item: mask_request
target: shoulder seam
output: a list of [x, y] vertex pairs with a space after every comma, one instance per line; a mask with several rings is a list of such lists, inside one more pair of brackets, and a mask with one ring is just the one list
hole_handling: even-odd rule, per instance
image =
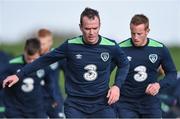
[[115, 41], [111, 40], [108, 38], [101, 36], [101, 40], [100, 45], [105, 45], [114, 46], [116, 44]]
[[129, 38], [119, 43], [119, 46], [122, 47], [131, 47], [132, 46], [131, 42], [131, 38]]
[[79, 36], [68, 40], [68, 43], [73, 44], [84, 44], [82, 40], [82, 38], [83, 37]]
[[148, 46], [155, 47], [163, 47], [163, 44], [153, 39], [149, 38], [149, 41]]

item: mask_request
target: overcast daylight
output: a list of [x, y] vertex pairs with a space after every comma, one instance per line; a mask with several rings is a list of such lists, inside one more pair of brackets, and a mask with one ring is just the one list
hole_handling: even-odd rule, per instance
[[140, 13], [144, 14], [148, 16], [150, 21], [150, 30], [149, 37], [152, 37], [168, 45], [180, 45], [180, 0], [25, 0], [0, 0], [0, 43], [5, 43], [16, 42], [22, 40], [22, 37], [31, 33], [36, 32], [37, 29], [42, 28], [48, 28], [54, 32], [61, 34], [66, 33], [64, 34], [73, 33], [80, 34], [79, 26], [79, 18], [80, 14], [85, 7], [90, 7], [98, 10], [100, 14], [101, 20], [101, 27], [100, 34], [114, 39], [118, 41], [124, 40], [130, 36], [129, 24], [131, 17], [135, 14]]
[[180, 0], [0, 0], [0, 98], [0, 118], [58, 118], [62, 119], [75, 118], [160, 118], [169, 118], [180, 119]]

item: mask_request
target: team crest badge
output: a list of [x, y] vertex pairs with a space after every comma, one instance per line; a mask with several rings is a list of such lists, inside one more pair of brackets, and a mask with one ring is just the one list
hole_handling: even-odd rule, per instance
[[149, 60], [153, 63], [155, 63], [157, 61], [158, 57], [158, 55], [156, 54], [150, 54], [149, 56]]
[[105, 63], [109, 58], [109, 53], [108, 52], [104, 52], [102, 53], [101, 54], [101, 58]]
[[41, 69], [36, 72], [36, 73], [38, 77], [38, 78], [42, 78], [45, 74], [45, 71], [42, 69]]

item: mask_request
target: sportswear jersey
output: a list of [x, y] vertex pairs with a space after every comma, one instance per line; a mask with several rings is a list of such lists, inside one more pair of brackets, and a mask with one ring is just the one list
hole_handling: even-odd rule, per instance
[[[1, 84], [0, 88], [2, 88], [2, 84], [3, 78], [5, 75], [3, 72], [6, 68], [8, 64], [9, 59], [10, 61], [11, 56], [8, 54], [2, 51], [0, 51], [0, 86]], [[4, 117], [4, 113], [5, 109], [3, 101], [3, 94], [4, 96], [3, 92], [4, 94], [3, 90], [0, 90], [0, 118], [3, 118]], [[1, 79], [2, 77], [2, 81]]]
[[119, 44], [119, 45], [126, 54], [128, 59], [130, 63], [130, 67], [128, 75], [121, 89], [121, 95], [126, 97], [130, 97], [132, 99], [137, 100], [137, 97], [144, 96], [148, 96], [145, 92], [146, 88], [148, 84], [158, 82], [157, 77], [158, 79], [158, 69], [160, 65], [161, 65], [165, 73], [165, 78], [159, 81], [161, 89], [162, 88], [167, 87], [171, 85], [176, 79], [176, 69], [172, 59], [168, 50], [163, 44], [157, 41], [150, 38], [147, 39], [148, 41], [146, 45], [142, 47], [138, 47], [134, 45], [131, 38], [128, 39], [120, 43]]
[[[48, 77], [46, 69], [40, 69], [35, 72], [31, 73], [28, 74], [24, 77], [17, 83], [11, 87], [10, 88], [6, 88], [4, 89], [5, 93], [4, 94], [4, 98], [5, 106], [8, 107], [12, 107], [17, 109], [23, 113], [24, 112], [33, 112], [39, 109], [42, 109], [43, 107], [43, 103], [42, 88], [40, 84], [43, 79], [47, 82], [50, 82]], [[26, 65], [26, 63], [24, 59], [24, 55], [16, 57], [9, 61], [9, 65], [7, 69], [5, 71], [7, 76], [10, 75], [14, 74], [20, 71], [20, 69]]]
[[[73, 101], [74, 104], [81, 104], [85, 103], [92, 104], [96, 104], [100, 102], [105, 102], [107, 93], [109, 88], [110, 73], [111, 67], [111, 62], [114, 61], [118, 68], [116, 78], [114, 84], [121, 88], [121, 83], [125, 80], [129, 67], [129, 63], [124, 53], [115, 41], [109, 39], [99, 35], [99, 39], [97, 43], [92, 45], [93, 44], [86, 44], [84, 41], [83, 36], [79, 36], [71, 39], [69, 39], [57, 48], [49, 53], [44, 55], [32, 63], [33, 64], [27, 65], [19, 71], [16, 75], [21, 79], [31, 72], [35, 71], [42, 67], [47, 66], [59, 60], [66, 59], [67, 65], [67, 70], [65, 84], [68, 100]], [[107, 105], [107, 100], [106, 103]]]
[[[8, 64], [9, 59], [10, 61], [11, 56], [2, 51], [0, 51], [0, 57], [1, 55], [0, 60], [0, 75], [1, 79], [3, 79], [2, 76], [3, 78], [5, 74], [3, 74], [4, 70], [5, 70]], [[2, 84], [2, 80], [0, 80], [1, 84]], [[0, 86], [2, 89], [2, 85]]]
[[[50, 65], [47, 67], [50, 69], [48, 73], [51, 81], [51, 85], [50, 85], [46, 83], [44, 83], [43, 87], [43, 91], [44, 99], [45, 103], [44, 103], [46, 111], [49, 117], [56, 118], [54, 117], [58, 118], [59, 116], [59, 112], [60, 114], [63, 110], [64, 100], [59, 83], [59, 79], [61, 80], [63, 79], [60, 79], [60, 70], [64, 70], [62, 71], [66, 72], [66, 63], [64, 58], [63, 60], [61, 60]], [[56, 103], [57, 104], [54, 108], [52, 105]], [[49, 93], [49, 88], [52, 89]]]
[[53, 88], [52, 92], [52, 96], [54, 97], [51, 97], [46, 88], [47, 87], [46, 82], [43, 87], [45, 89], [44, 93], [45, 99], [50, 100], [51, 100], [53, 104], [55, 102], [62, 103], [59, 105], [63, 105], [63, 96], [61, 92], [61, 89], [59, 85], [60, 70], [64, 70], [62, 71], [66, 72], [66, 63], [65, 59], [54, 63], [50, 65], [49, 64], [49, 69], [50, 69], [48, 73], [49, 73], [50, 78], [52, 79], [51, 81], [52, 83], [51, 88]]

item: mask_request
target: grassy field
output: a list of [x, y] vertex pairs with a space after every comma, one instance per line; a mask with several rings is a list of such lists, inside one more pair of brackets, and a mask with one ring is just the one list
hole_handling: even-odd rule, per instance
[[[3, 50], [12, 55], [15, 56], [22, 54], [23, 50], [23, 46], [24, 42], [19, 42], [21, 43], [11, 44], [0, 44], [0, 50]], [[180, 47], [170, 47], [169, 49], [171, 54], [176, 66], [177, 70], [180, 71]], [[60, 86], [61, 84], [61, 89], [63, 93], [63, 95], [65, 95], [64, 86], [64, 76], [62, 70], [60, 74], [60, 77], [61, 75], [59, 82]], [[54, 45], [55, 43], [54, 47], [56, 47], [64, 41], [61, 40], [55, 40]], [[115, 76], [114, 73], [115, 75], [115, 71], [113, 71], [111, 77], [110, 85], [111, 85]]]
[[170, 52], [175, 63], [177, 70], [180, 71], [180, 47], [173, 47], [169, 48], [170, 50]]
[[[24, 42], [19, 42], [21, 43], [11, 44], [0, 44], [0, 50], [3, 50], [7, 52], [8, 53], [12, 54], [14, 56], [20, 55], [23, 51], [23, 46]], [[177, 70], [180, 70], [180, 47], [170, 47], [169, 49], [171, 54], [176, 66]], [[53, 48], [54, 47], [56, 47], [60, 45], [63, 41], [64, 40], [55, 40]]]

